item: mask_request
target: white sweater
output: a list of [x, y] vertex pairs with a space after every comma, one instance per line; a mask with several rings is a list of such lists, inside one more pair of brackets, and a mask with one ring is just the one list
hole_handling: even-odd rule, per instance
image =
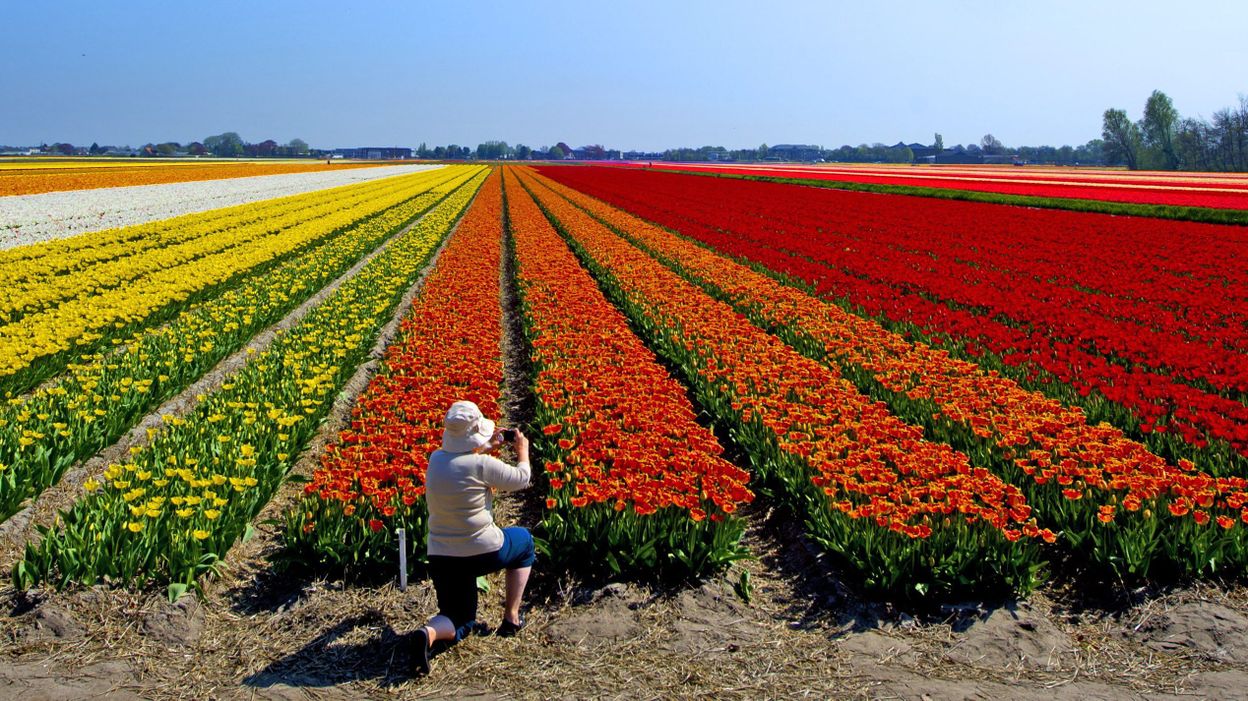
[[452, 453], [437, 449], [430, 457], [426, 478], [426, 499], [429, 515], [429, 530], [427, 549], [428, 555], [463, 557], [495, 552], [503, 545], [503, 532], [494, 524], [492, 512], [492, 488], [502, 491], [514, 491], [527, 487], [532, 472], [528, 462], [522, 462], [514, 467], [490, 455], [471, 453]]

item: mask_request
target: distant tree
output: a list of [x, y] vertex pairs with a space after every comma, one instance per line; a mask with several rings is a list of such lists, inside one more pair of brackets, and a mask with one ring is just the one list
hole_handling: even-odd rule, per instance
[[1211, 136], [1214, 142], [1215, 167], [1221, 170], [1234, 171], [1248, 171], [1248, 96], [1241, 95], [1238, 107], [1219, 110], [1212, 115]]
[[1005, 153], [1006, 149], [1003, 143], [999, 141], [996, 137], [989, 133], [982, 138], [980, 143], [983, 153], [987, 155], [1000, 155]]
[[502, 141], [488, 141], [477, 146], [477, 158], [481, 160], [499, 160], [510, 156], [511, 150], [507, 143]]
[[432, 157], [432, 153], [425, 142], [421, 142], [419, 146], [416, 151], [416, 157], [424, 159]]
[[190, 155], [199, 156], [205, 155], [208, 152], [204, 144], [197, 142], [192, 142], [187, 145], [187, 150]]
[[1203, 120], [1191, 118], [1186, 118], [1179, 122], [1174, 140], [1176, 153], [1181, 168], [1188, 170], [1214, 170], [1213, 164], [1215, 160], [1210, 148], [1215, 140], [1212, 134], [1211, 126]]
[[560, 160], [565, 159], [566, 153], [562, 147], [558, 145], [556, 145], [549, 148], [549, 158], [553, 160]]
[[172, 156], [181, 145], [176, 142], [166, 142], [157, 145], [156, 150], [159, 155], [164, 156]]
[[941, 153], [944, 149], [944, 144], [942, 135], [939, 133], [934, 133], [934, 139], [933, 148], [937, 154]]
[[557, 143], [557, 147], [562, 151], [564, 157], [571, 157], [573, 150], [567, 143], [561, 141]]
[[309, 145], [301, 139], [296, 138], [289, 141], [285, 146], [297, 155], [306, 155], [309, 151]]
[[533, 152], [531, 148], [522, 144], [517, 144], [514, 148], [514, 153], [516, 158], [522, 160], [528, 160]]
[[219, 135], [210, 136], [204, 139], [203, 144], [212, 154], [222, 157], [239, 157], [245, 153], [245, 144], [241, 137], [235, 132], [227, 132]]
[[766, 160], [769, 154], [769, 146], [765, 143], [761, 143], [757, 150], [757, 160]]
[[88, 151], [90, 155], [98, 155], [103, 152], [97, 142], [93, 142], [90, 147]]
[[1136, 170], [1139, 166], [1139, 152], [1141, 144], [1141, 139], [1138, 127], [1129, 120], [1124, 110], [1110, 108], [1104, 112], [1103, 119], [1104, 152], [1107, 160], [1113, 163], [1125, 163], [1129, 169]]
[[273, 157], [276, 153], [278, 145], [273, 139], [268, 139], [257, 144], [246, 144], [245, 149], [246, 154], [254, 157]]
[[1174, 139], [1179, 120], [1179, 116], [1170, 98], [1161, 91], [1154, 90], [1146, 102], [1143, 117], [1139, 124], [1143, 145], [1150, 153], [1151, 160], [1159, 167], [1172, 170], [1178, 167], [1178, 157], [1175, 147]]
[[1100, 164], [1105, 162], [1103, 151], [1104, 142], [1100, 139], [1093, 139], [1084, 144], [1074, 149], [1073, 158], [1073, 162], [1077, 164]]
[[440, 160], [446, 158], [446, 148], [442, 146], [437, 146], [432, 152], [432, 158]]
[[582, 149], [587, 160], [602, 160], [606, 158], [607, 151], [604, 147], [598, 144], [584, 146]]

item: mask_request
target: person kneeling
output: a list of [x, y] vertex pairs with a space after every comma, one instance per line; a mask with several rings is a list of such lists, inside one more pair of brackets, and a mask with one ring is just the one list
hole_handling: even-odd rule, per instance
[[[430, 671], [429, 654], [434, 642], [456, 643], [476, 628], [478, 598], [476, 578], [506, 568], [506, 592], [504, 617], [495, 634], [503, 637], [516, 634], [524, 625], [519, 606], [535, 559], [534, 539], [524, 527], [499, 528], [494, 522], [492, 512], [493, 490], [514, 491], [527, 487], [530, 480], [529, 441], [519, 430], [496, 431], [494, 422], [483, 417], [476, 404], [464, 400], [453, 403], [445, 417], [442, 447], [430, 455], [426, 479], [426, 499], [429, 515], [427, 548], [429, 573], [436, 591], [439, 613], [414, 632], [413, 673], [423, 675]], [[519, 462], [514, 467], [488, 454], [506, 442], [513, 442]]]

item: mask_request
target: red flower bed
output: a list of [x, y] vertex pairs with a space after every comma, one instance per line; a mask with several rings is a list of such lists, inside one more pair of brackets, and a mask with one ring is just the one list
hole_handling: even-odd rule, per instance
[[619, 293], [617, 301], [669, 360], [683, 369], [708, 412], [727, 425], [760, 471], [784, 483], [794, 501], [807, 512], [813, 535], [864, 571], [870, 587], [896, 591], [918, 582], [947, 594], [959, 579], [983, 586], [1030, 587], [1036, 551], [1010, 544], [1021, 538], [1053, 540], [1055, 534], [1037, 525], [1023, 494], [943, 443], [925, 440], [921, 429], [903, 422], [834, 371], [808, 359], [634, 247], [526, 175], [542, 205], [595, 264], [600, 282]]
[[[1159, 561], [1189, 572], [1242, 568], [1248, 554], [1243, 533], [1206, 532], [1212, 516], [1222, 530], [1248, 528], [1248, 482], [1242, 478], [1215, 479], [1185, 463], [1174, 467], [1112, 427], [1088, 425], [1082, 412], [1022, 388], [1010, 380], [949, 356], [945, 351], [910, 342], [870, 320], [859, 317], [584, 194], [547, 180], [550, 188], [732, 304], [799, 347], [815, 344], [815, 355], [835, 367], [868, 372], [885, 391], [879, 392], [891, 405], [919, 418], [931, 436], [959, 429], [967, 446], [991, 445], [987, 458], [1029, 492], [1028, 501], [1047, 522], [1062, 525], [1072, 545], [1085, 545], [1088, 555], [1120, 574], [1143, 574]], [[1209, 542], [1210, 548], [1175, 548], [1168, 544]], [[1154, 522], [1167, 512], [1178, 521]], [[1210, 558], [1212, 549], [1221, 549], [1222, 558]], [[1107, 533], [1104, 524], [1117, 523], [1118, 527]], [[1154, 537], [1160, 527], [1168, 537]]]
[[1248, 455], [1248, 409], [1241, 399], [1248, 390], [1248, 362], [1243, 331], [1248, 321], [1248, 270], [1236, 263], [1248, 254], [1248, 234], [1240, 228], [818, 189], [620, 169], [548, 167], [543, 174], [719, 248], [807, 281], [818, 291], [894, 321], [915, 323], [925, 331], [972, 343], [969, 351], [987, 350], [1039, 377], [1065, 383], [1081, 396], [1096, 393], [1130, 411], [1115, 420], [1125, 428], [1145, 435], [1158, 429], [1176, 434], [1198, 451], [1211, 439], [1223, 440], [1242, 455]]
[[[665, 170], [707, 172], [769, 177], [868, 183], [958, 190], [1050, 198], [1084, 199], [1128, 203], [1248, 210], [1248, 180], [1223, 175], [1217, 182], [1209, 182], [1206, 173], [1189, 177], [1172, 174], [1149, 178], [1100, 173], [1090, 174], [1080, 171], [1058, 174], [1042, 171], [958, 170], [940, 168], [892, 169], [838, 168], [834, 166], [745, 166], [661, 163], [654, 167]], [[639, 162], [629, 167], [644, 167]]]

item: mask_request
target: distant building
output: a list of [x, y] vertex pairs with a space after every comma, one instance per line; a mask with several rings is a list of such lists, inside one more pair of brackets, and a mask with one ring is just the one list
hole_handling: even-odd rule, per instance
[[813, 161], [821, 158], [821, 150], [819, 146], [811, 145], [787, 144], [778, 144], [768, 148], [767, 158], [784, 161]]
[[344, 148], [334, 149], [333, 153], [335, 157], [363, 160], [379, 160], [412, 159], [412, 148], [388, 147], [359, 147], [357, 148]]
[[914, 156], [916, 162], [936, 156], [936, 149], [932, 146], [924, 145], [916, 142], [908, 144], [900, 143], [895, 147], [905, 147], [910, 149]]
[[955, 145], [954, 147], [944, 150], [934, 156], [932, 162], [939, 164], [979, 164], [983, 162], [982, 154], [968, 151], [961, 145]]

